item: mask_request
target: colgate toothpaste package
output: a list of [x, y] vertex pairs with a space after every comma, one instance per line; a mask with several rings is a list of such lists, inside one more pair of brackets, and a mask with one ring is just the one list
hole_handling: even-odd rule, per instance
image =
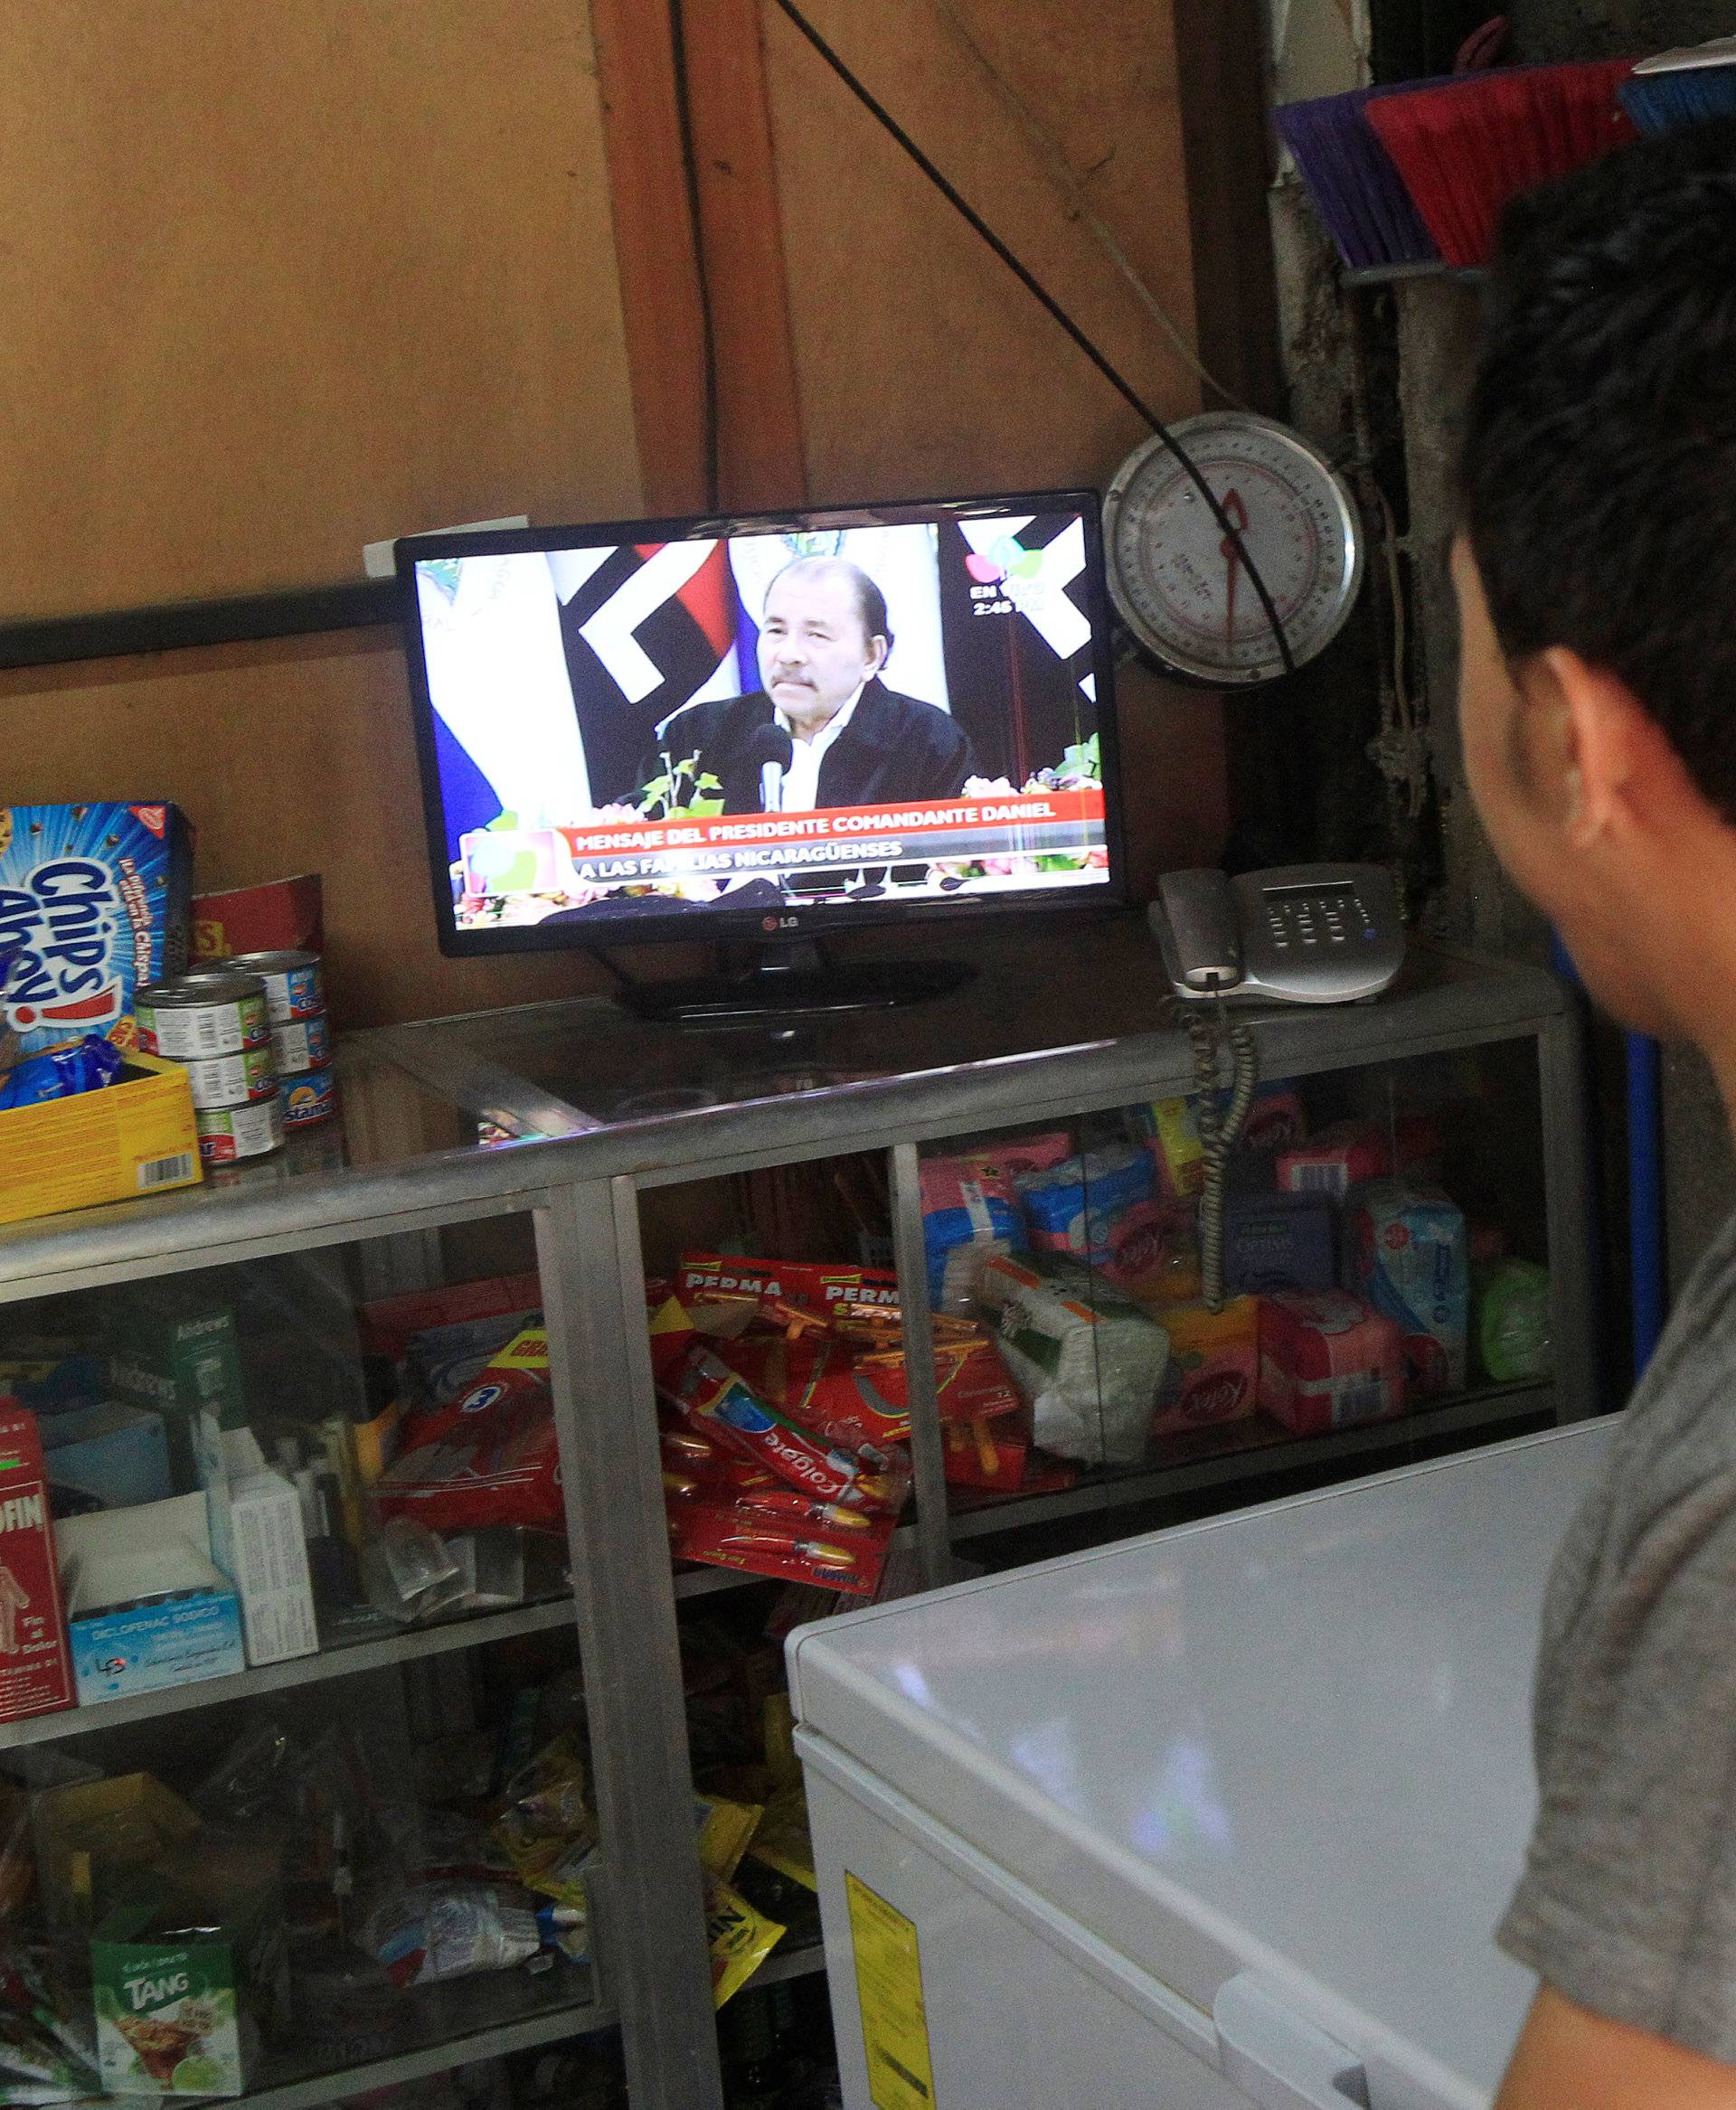
[[187, 961], [191, 909], [192, 834], [174, 805], [94, 803], [76, 805], [0, 806], [0, 960], [12, 959], [0, 984], [0, 1032], [10, 1029], [27, 1055], [97, 1034], [130, 1046], [134, 992], [138, 986], [183, 970]]
[[[859, 1351], [836, 1342], [811, 1337], [794, 1342], [759, 1336], [714, 1343], [714, 1353], [767, 1400], [803, 1428], [829, 1441], [879, 1449], [909, 1441], [910, 1428], [908, 1381], [896, 1333], [886, 1347]], [[972, 1422], [1017, 1412], [1023, 1401], [988, 1337], [973, 1329], [971, 1338], [951, 1343], [944, 1336], [935, 1342], [938, 1406], [943, 1419]]]
[[1278, 1154], [1276, 1163], [1277, 1185], [1279, 1192], [1323, 1193], [1340, 1201], [1353, 1186], [1389, 1176], [1392, 1165], [1387, 1132], [1375, 1122], [1351, 1120], [1332, 1125], [1306, 1142]]
[[1346, 1210], [1345, 1245], [1354, 1288], [1374, 1309], [1395, 1320], [1402, 1332], [1410, 1388], [1415, 1394], [1432, 1397], [1460, 1390], [1466, 1384], [1469, 1297], [1468, 1252], [1465, 1220], [1457, 1205], [1439, 1191], [1401, 1181], [1385, 1180], [1370, 1183], [1354, 1195]]
[[1401, 1415], [1407, 1401], [1403, 1342], [1398, 1324], [1344, 1291], [1329, 1290], [1316, 1294], [1283, 1291], [1261, 1300], [1260, 1405], [1297, 1435], [1313, 1435]]
[[815, 1499], [854, 1508], [898, 1510], [909, 1487], [908, 1467], [878, 1451], [832, 1446], [797, 1425], [760, 1399], [748, 1383], [705, 1347], [694, 1346], [666, 1395], [687, 1423]]
[[1168, 1337], [1170, 1354], [1151, 1427], [1153, 1436], [1175, 1436], [1241, 1418], [1253, 1412], [1257, 1404], [1259, 1369], [1259, 1299], [1244, 1295], [1229, 1300], [1221, 1312], [1212, 1314], [1203, 1305], [1172, 1307], [1156, 1314]]

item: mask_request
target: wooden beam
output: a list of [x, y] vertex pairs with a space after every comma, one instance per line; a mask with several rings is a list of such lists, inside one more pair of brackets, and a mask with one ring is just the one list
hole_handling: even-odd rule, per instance
[[1255, 0], [1174, 0], [1174, 22], [1190, 218], [1198, 344], [1202, 361], [1221, 382], [1257, 410], [1277, 411], [1282, 404], [1275, 279], [1267, 200], [1271, 149], [1261, 66], [1265, 31]]
[[726, 505], [778, 508], [806, 499], [808, 491], [762, 37], [761, 0], [686, 0], [686, 34], [703, 230], [718, 352], [721, 438], [719, 478]]
[[697, 264], [684, 175], [670, 22], [667, 8], [650, 0], [591, 0], [625, 332], [645, 502], [650, 514], [703, 510], [703, 350]]
[[[759, 0], [686, 0], [684, 25], [690, 107], [718, 379], [720, 499], [729, 507], [776, 506], [806, 497], [807, 485], [760, 32]], [[700, 278], [684, 168], [670, 12], [659, 0], [590, 0], [602, 93], [622, 301], [643, 480], [650, 513], [704, 510], [704, 357]]]

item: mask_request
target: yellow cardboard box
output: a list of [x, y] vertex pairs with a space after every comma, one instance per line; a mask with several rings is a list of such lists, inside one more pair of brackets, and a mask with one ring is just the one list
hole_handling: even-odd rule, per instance
[[197, 1184], [203, 1177], [189, 1079], [182, 1067], [129, 1050], [120, 1079], [107, 1088], [36, 1106], [0, 1111], [0, 1223]]

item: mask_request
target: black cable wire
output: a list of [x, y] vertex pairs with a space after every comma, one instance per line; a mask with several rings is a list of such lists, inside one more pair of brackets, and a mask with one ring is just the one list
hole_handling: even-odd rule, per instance
[[[1125, 400], [1143, 418], [1198, 491], [1247, 572], [1277, 644], [1284, 672], [1294, 674], [1297, 662], [1273, 598], [1238, 529], [1192, 457], [1159, 416], [964, 197], [798, 10], [792, 0], [776, 0], [781, 11], [860, 102]], [[671, 0], [678, 13], [681, 0]]]
[[693, 122], [685, 39], [683, 0], [669, 0], [672, 60], [684, 175], [693, 248], [702, 332], [703, 411], [703, 462], [707, 510], [715, 513], [720, 505], [720, 434], [717, 350], [701, 203], [697, 155]]

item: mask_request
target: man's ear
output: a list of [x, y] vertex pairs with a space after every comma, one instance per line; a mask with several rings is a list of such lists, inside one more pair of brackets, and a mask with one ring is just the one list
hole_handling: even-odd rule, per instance
[[885, 664], [890, 652], [890, 640], [882, 634], [876, 634], [869, 639], [871, 663], [869, 670], [870, 678], [879, 674]]
[[1525, 746], [1527, 780], [1548, 805], [1575, 848], [1586, 848], [1632, 822], [1635, 780], [1661, 733], [1623, 682], [1609, 671], [1590, 664], [1569, 648], [1556, 646], [1535, 656], [1519, 672], [1518, 683], [1524, 702], [1514, 736]]

